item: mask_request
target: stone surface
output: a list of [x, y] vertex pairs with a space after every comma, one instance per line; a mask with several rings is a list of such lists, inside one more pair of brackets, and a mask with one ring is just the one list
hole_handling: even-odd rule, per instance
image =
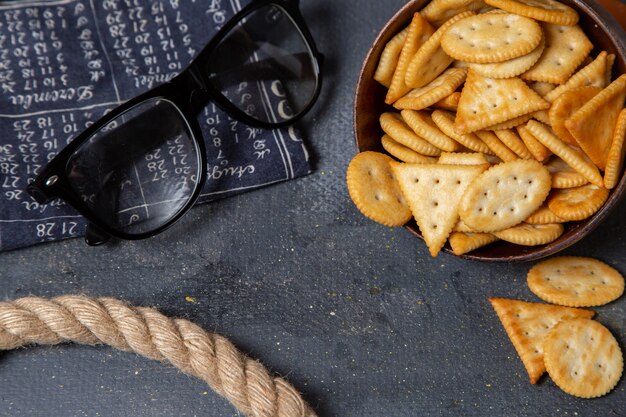
[[[169, 231], [149, 240], [90, 248], [80, 239], [44, 245], [0, 254], [0, 300], [32, 295], [51, 296], [68, 293], [119, 297], [137, 305], [154, 306], [166, 314], [188, 318], [231, 339], [242, 351], [262, 361], [269, 369], [289, 378], [322, 417], [481, 416], [619, 416], [626, 408], [624, 377], [610, 395], [593, 401], [577, 399], [562, 392], [549, 378], [543, 378], [536, 387], [529, 384], [525, 370], [486, 298], [492, 295], [538, 302], [524, 281], [530, 264], [493, 265], [466, 261], [444, 254], [432, 260], [424, 244], [402, 228], [392, 229], [377, 225], [359, 214], [349, 199], [344, 183], [345, 169], [355, 151], [352, 132], [352, 99], [360, 65], [379, 28], [405, 1], [302, 1], [302, 10], [325, 57], [324, 89], [314, 111], [301, 123], [315, 162], [315, 171], [307, 177], [195, 208]], [[75, 416], [236, 416], [234, 409], [201, 382], [186, 376], [169, 366], [104, 347], [65, 346], [37, 347], [0, 353], [0, 416], [22, 417]], [[626, 274], [626, 202], [621, 204], [601, 227], [564, 253], [597, 257]], [[625, 296], [613, 303], [596, 309], [598, 319], [614, 333], [624, 351], [626, 339]]]

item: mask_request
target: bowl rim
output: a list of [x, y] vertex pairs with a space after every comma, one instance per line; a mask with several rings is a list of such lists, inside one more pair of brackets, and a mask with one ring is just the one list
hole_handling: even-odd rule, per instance
[[[612, 190], [605, 204], [591, 217], [579, 222], [568, 222], [576, 224], [570, 227], [571, 234], [564, 239], [560, 239], [545, 245], [529, 247], [520, 245], [519, 248], [528, 248], [528, 252], [521, 251], [521, 253], [505, 256], [491, 257], [469, 253], [456, 256], [446, 244], [442, 251], [458, 258], [492, 263], [521, 262], [534, 261], [557, 253], [577, 243], [600, 225], [621, 201], [626, 191], [626, 162], [622, 168], [621, 178], [616, 187]], [[388, 19], [372, 43], [364, 59], [358, 76], [353, 105], [353, 137], [357, 153], [362, 152], [359, 142], [359, 133], [360, 115], [358, 110], [364, 94], [361, 87], [365, 79], [367, 70], [373, 59], [378, 61], [379, 57], [375, 57], [375, 53], [382, 53], [383, 46], [396, 32], [389, 33], [394, 27], [401, 28], [410, 21], [411, 12], [418, 12], [430, 0], [410, 0]], [[616, 58], [616, 65], [621, 59], [622, 67], [626, 66], [626, 31], [612, 15], [603, 7], [597, 3], [580, 0], [558, 0], [568, 5], [572, 5], [582, 11], [601, 28], [615, 48]], [[424, 239], [419, 232], [419, 227], [414, 227], [413, 222], [402, 226], [415, 236]]]

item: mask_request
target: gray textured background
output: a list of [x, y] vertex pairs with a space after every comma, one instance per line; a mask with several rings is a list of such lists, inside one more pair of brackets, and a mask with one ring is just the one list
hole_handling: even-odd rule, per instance
[[[610, 395], [596, 400], [579, 400], [560, 391], [548, 377], [535, 386], [530, 385], [525, 371], [487, 299], [490, 295], [538, 301], [524, 283], [529, 264], [489, 265], [461, 260], [445, 254], [432, 260], [423, 244], [403, 229], [390, 229], [373, 223], [358, 213], [350, 201], [344, 184], [345, 169], [354, 152], [351, 107], [356, 78], [367, 49], [383, 24], [404, 0], [302, 1], [302, 10], [326, 59], [325, 88], [314, 111], [303, 124], [316, 162], [315, 172], [307, 177], [193, 209], [178, 225], [160, 236], [144, 241], [89, 248], [79, 239], [0, 254], [0, 300], [33, 294], [47, 296], [71, 293], [120, 297], [138, 305], [155, 306], [166, 314], [188, 318], [231, 339], [243, 351], [292, 381], [322, 417], [413, 416], [626, 416], [626, 399], [624, 378]], [[0, 354], [0, 416], [236, 416], [234, 409], [204, 384], [165, 365], [105, 347], [67, 346], [29, 348]], [[600, 228], [565, 253], [598, 257], [626, 274], [626, 225], [623, 202]], [[597, 319], [611, 329], [624, 349], [626, 339], [625, 296], [618, 301], [597, 309]]]

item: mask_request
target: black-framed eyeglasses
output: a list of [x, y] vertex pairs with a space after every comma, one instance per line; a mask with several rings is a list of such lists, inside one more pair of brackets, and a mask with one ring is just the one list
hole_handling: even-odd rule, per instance
[[[89, 221], [86, 237], [87, 244], [96, 245], [106, 242], [111, 237], [130, 240], [146, 238], [161, 232], [176, 222], [196, 201], [205, 183], [207, 160], [203, 136], [196, 115], [211, 101], [234, 118], [249, 125], [265, 128], [276, 128], [292, 124], [310, 109], [319, 95], [321, 84], [321, 56], [299, 10], [298, 0], [254, 0], [225, 24], [187, 68], [172, 80], [122, 104], [89, 127], [60, 152], [28, 187], [29, 193], [41, 204], [59, 197], [72, 206]], [[142, 181], [137, 172], [138, 162], [145, 162], [167, 152], [174, 157], [174, 166], [167, 170], [168, 175], [157, 182]], [[276, 112], [268, 110], [268, 87], [280, 100]], [[255, 85], [243, 96], [239, 93], [243, 83]]]

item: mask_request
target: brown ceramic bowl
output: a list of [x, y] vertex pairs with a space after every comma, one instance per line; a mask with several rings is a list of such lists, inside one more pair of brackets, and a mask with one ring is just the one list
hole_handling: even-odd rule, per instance
[[[383, 133], [379, 125], [379, 115], [394, 108], [384, 104], [386, 89], [372, 78], [385, 45], [395, 34], [408, 25], [414, 12], [418, 11], [426, 4], [428, 0], [411, 0], [394, 15], [383, 28], [370, 49], [364, 62], [357, 84], [354, 107], [354, 126], [356, 145], [358, 152], [369, 150], [384, 152], [380, 143]], [[594, 216], [583, 221], [566, 223], [566, 230], [559, 239], [547, 245], [530, 247], [516, 245], [505, 242], [497, 242], [462, 256], [467, 259], [492, 262], [531, 261], [554, 254], [576, 243], [601, 223], [616, 206], [626, 192], [626, 176], [622, 174], [619, 184], [611, 193], [607, 202]], [[593, 57], [601, 50], [616, 54], [616, 60], [613, 69], [613, 80], [617, 74], [626, 73], [626, 34], [623, 29], [607, 11], [594, 4], [589, 4], [579, 0], [559, 0], [577, 10], [580, 17], [579, 24], [595, 46]], [[421, 238], [421, 234], [414, 221], [405, 226], [413, 234]], [[443, 251], [453, 253], [447, 244]]]

